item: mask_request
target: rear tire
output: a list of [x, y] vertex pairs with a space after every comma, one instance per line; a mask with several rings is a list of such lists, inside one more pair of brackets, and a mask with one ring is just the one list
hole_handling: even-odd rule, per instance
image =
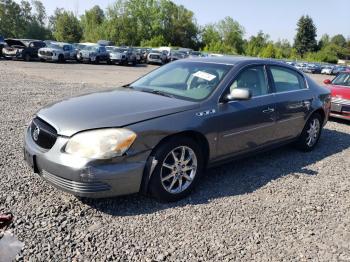
[[58, 62], [60, 63], [64, 63], [65, 61], [64, 57], [61, 53], [58, 57]]
[[323, 120], [319, 113], [314, 113], [309, 119], [306, 124], [297, 142], [296, 143], [297, 148], [305, 152], [309, 152], [313, 150], [317, 145], [321, 135], [323, 126]]
[[158, 147], [153, 156], [158, 162], [155, 168], [149, 183], [149, 191], [152, 197], [153, 197], [160, 202], [172, 202], [177, 201], [189, 195], [199, 181], [204, 169], [204, 158], [200, 146], [190, 138], [184, 137], [174, 137], [169, 140]]

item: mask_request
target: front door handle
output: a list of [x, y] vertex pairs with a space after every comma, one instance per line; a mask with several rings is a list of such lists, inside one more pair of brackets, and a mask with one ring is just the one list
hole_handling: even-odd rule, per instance
[[271, 107], [267, 108], [268, 109], [261, 111], [264, 113], [271, 113], [275, 111], [275, 109], [273, 108], [269, 108]]

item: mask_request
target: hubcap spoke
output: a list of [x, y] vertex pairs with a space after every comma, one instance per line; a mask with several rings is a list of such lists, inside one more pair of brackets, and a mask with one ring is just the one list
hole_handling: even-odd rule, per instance
[[168, 165], [170, 164], [163, 163], [163, 167], [165, 167], [171, 170], [173, 170], [174, 166], [172, 165]]
[[178, 159], [174, 151], [171, 152], [175, 163], [176, 161], [177, 163]]
[[175, 176], [175, 173], [171, 172], [173, 173], [171, 173], [167, 176], [163, 178], [162, 179], [163, 182], [166, 181]]
[[169, 185], [169, 190], [172, 190], [174, 186], [177, 181], [178, 180], [174, 177], [172, 182], [170, 186]]
[[186, 173], [182, 176], [188, 181], [192, 181], [192, 178], [188, 175]]
[[185, 156], [186, 152], [186, 151], [185, 147], [182, 147], [181, 150], [181, 154], [180, 161], [184, 161]]

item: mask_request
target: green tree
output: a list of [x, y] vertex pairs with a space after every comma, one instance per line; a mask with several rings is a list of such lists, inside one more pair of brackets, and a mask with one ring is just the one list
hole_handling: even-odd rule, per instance
[[230, 17], [227, 17], [215, 24], [207, 24], [202, 31], [201, 37], [203, 42], [204, 50], [209, 51], [232, 54], [243, 54], [244, 50], [244, 42], [243, 37], [244, 33], [244, 29], [238, 22], [234, 20]]
[[101, 39], [102, 39], [103, 29], [102, 27], [105, 20], [105, 15], [103, 10], [97, 5], [95, 5], [92, 9], [85, 11], [85, 14], [81, 17], [81, 21], [80, 21], [83, 32], [83, 39], [88, 42], [96, 42]]
[[23, 17], [20, 15], [22, 10], [19, 4], [18, 5], [15, 1], [9, 0], [0, 0], [0, 35], [11, 38], [12, 37], [20, 37], [24, 36], [25, 29], [24, 24], [25, 26], [25, 21]]
[[289, 41], [285, 39], [281, 39], [283, 40], [280, 40], [275, 43], [275, 47], [277, 52], [277, 58], [282, 58], [287, 59], [291, 58], [293, 52], [292, 47]]
[[318, 49], [320, 50], [330, 44], [330, 36], [328, 34], [324, 34], [324, 36], [323, 34], [318, 44]]
[[274, 43], [269, 43], [268, 45], [261, 50], [260, 55], [261, 57], [266, 58], [277, 58], [276, 55], [277, 55], [277, 51], [274, 45], [272, 44]]
[[259, 56], [259, 55], [264, 47], [265, 48], [268, 43], [269, 39], [269, 35], [265, 34], [261, 31], [260, 30], [256, 36], [251, 36], [249, 40], [245, 49], [245, 54], [251, 56], [255, 56], [253, 57]]
[[226, 17], [218, 23], [217, 27], [220, 35], [224, 44], [230, 46], [232, 46], [236, 53], [241, 54], [243, 53], [243, 44], [244, 44], [243, 40], [243, 36], [245, 31], [243, 27], [236, 21], [234, 20], [230, 17]]
[[68, 11], [62, 11], [55, 13], [56, 16], [54, 20], [53, 18], [54, 24], [53, 26], [54, 30], [53, 34], [55, 38], [55, 39], [59, 41], [70, 42], [79, 42], [82, 36], [82, 30], [79, 21], [75, 15], [72, 12]]
[[303, 55], [308, 52], [313, 52], [317, 50], [317, 40], [316, 42], [317, 31], [316, 27], [313, 22], [312, 18], [308, 16], [302, 16], [299, 20], [297, 24], [297, 33], [295, 39], [294, 46], [296, 49], [299, 55]]
[[343, 35], [339, 34], [334, 36], [333, 36], [330, 41], [330, 43], [334, 44], [340, 47], [345, 48], [347, 47], [347, 43], [346, 39]]

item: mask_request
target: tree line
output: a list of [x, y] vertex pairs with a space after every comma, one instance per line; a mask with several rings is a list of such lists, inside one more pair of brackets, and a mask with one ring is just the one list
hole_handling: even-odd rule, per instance
[[145, 46], [149, 47], [164, 46], [181, 46], [210, 52], [254, 56], [266, 58], [289, 59], [303, 59], [308, 61], [327, 62], [335, 63], [340, 59], [350, 59], [350, 40], [341, 35], [324, 35], [317, 41], [317, 29], [310, 16], [302, 16], [297, 23], [294, 44], [286, 40], [272, 41], [269, 35], [261, 31], [248, 39], [244, 38], [245, 34], [245, 28], [231, 17], [226, 17], [220, 21], [202, 26], [198, 25], [194, 13], [181, 5], [177, 5], [169, 0], [117, 0], [105, 10], [96, 5], [79, 17], [72, 12], [64, 9], [56, 9], [53, 15], [48, 16], [44, 6], [41, 1], [37, 0], [28, 1], [24, 0], [19, 4], [13, 0], [0, 0], [0, 35], [7, 37], [45, 39], [51, 39], [67, 42], [96, 42], [102, 39], [113, 41], [117, 45]]

